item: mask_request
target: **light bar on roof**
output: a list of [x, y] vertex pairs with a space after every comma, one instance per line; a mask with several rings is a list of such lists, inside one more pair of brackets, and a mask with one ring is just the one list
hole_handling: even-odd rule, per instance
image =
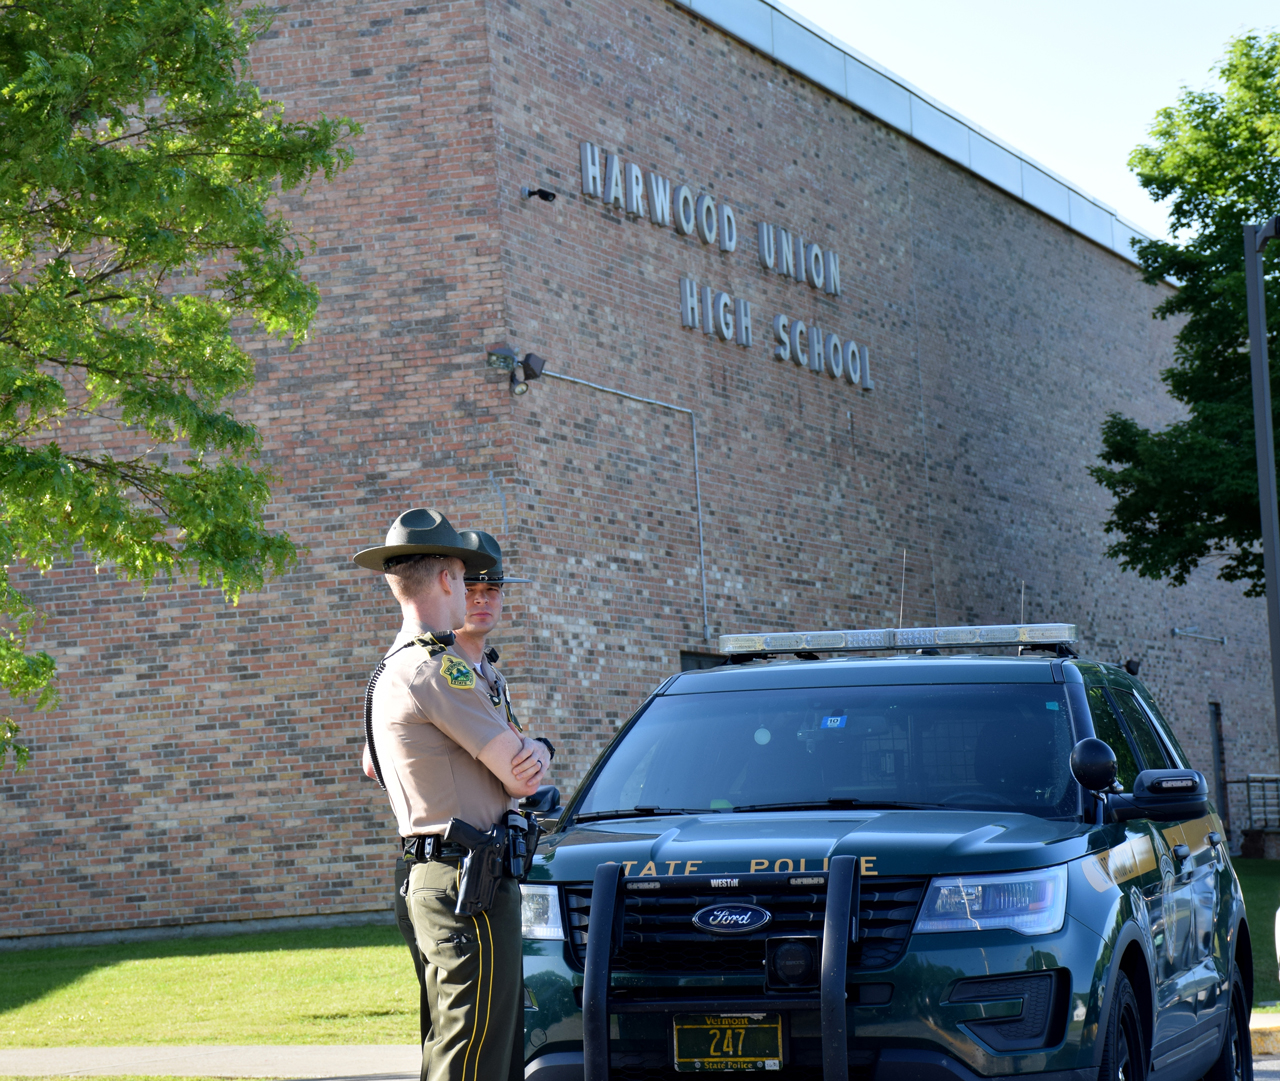
[[719, 639], [719, 653], [726, 654], [857, 651], [1005, 645], [1051, 645], [1075, 643], [1078, 639], [1076, 625], [1060, 623], [1043, 624], [800, 632], [788, 633], [722, 635]]

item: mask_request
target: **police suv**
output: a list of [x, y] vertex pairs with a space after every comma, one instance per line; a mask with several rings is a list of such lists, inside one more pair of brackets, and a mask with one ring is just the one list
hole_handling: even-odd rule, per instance
[[[1017, 1075], [1064, 1081], [1251, 1080], [1252, 953], [1241, 892], [1207, 792], [1146, 688], [1120, 667], [1077, 659], [1071, 625], [1035, 625], [724, 636], [722, 667], [673, 675], [649, 697], [599, 758], [541, 846], [523, 893], [526, 1078], [538, 1081], [637, 1081], [683, 1073], [762, 1072], [788, 1078], [954, 1080]], [[1017, 655], [946, 655], [946, 649], [1017, 646]], [[891, 656], [817, 656], [876, 650], [913, 651]]]

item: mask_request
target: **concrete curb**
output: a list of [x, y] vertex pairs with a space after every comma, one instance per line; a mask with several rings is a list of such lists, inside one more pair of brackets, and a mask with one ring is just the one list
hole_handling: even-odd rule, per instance
[[422, 1052], [414, 1045], [269, 1046], [87, 1047], [0, 1049], [0, 1076], [29, 1077], [65, 1076], [86, 1077], [110, 1075], [242, 1078], [321, 1078], [330, 1081], [418, 1081]]
[[1276, 1013], [1261, 1014], [1255, 1012], [1250, 1019], [1250, 1032], [1253, 1055], [1269, 1055], [1280, 1054], [1280, 1014]]

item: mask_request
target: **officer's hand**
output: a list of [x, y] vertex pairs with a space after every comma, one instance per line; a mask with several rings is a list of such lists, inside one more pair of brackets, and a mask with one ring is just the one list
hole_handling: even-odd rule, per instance
[[523, 736], [521, 736], [521, 749], [512, 760], [512, 773], [518, 780], [527, 781], [537, 777], [546, 770], [549, 763], [549, 754], [544, 744]]

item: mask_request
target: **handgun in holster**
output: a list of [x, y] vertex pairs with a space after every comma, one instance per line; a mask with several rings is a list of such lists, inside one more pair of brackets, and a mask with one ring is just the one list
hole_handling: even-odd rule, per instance
[[498, 886], [504, 874], [505, 827], [499, 826], [489, 832], [482, 832], [461, 819], [452, 818], [443, 836], [446, 842], [459, 844], [468, 851], [462, 866], [455, 915], [473, 915], [486, 911], [492, 906]]

